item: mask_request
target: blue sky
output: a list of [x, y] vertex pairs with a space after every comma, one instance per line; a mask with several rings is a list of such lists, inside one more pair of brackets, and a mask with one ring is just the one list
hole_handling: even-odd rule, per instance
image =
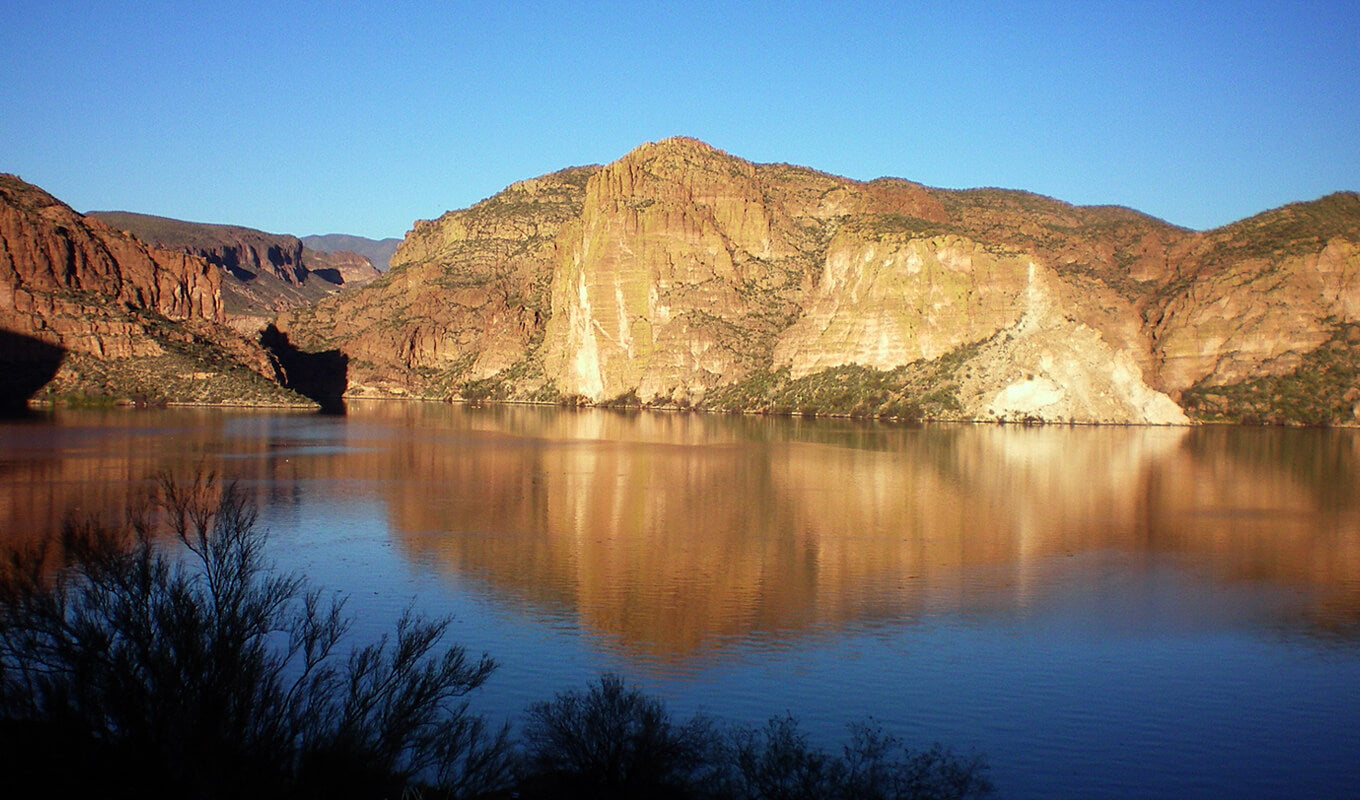
[[1279, 205], [1360, 187], [1360, 2], [1135, 2], [709, 3], [214, 2], [0, 1], [0, 172], [16, 173], [82, 211], [119, 209], [296, 234], [343, 232], [375, 237], [402, 236], [414, 220], [470, 205], [513, 182], [571, 165], [610, 162], [644, 141], [689, 134], [751, 161], [798, 163], [860, 180], [892, 175], [946, 188], [997, 186], [1030, 190], [1075, 203], [1127, 205], [1186, 227], [1208, 229]]

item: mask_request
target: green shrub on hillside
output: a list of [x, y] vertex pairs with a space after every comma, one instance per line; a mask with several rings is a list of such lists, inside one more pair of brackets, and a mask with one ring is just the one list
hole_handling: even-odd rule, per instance
[[1208, 385], [1202, 382], [1182, 394], [1181, 403], [1187, 414], [1196, 421], [1252, 424], [1337, 425], [1358, 423], [1355, 410], [1360, 404], [1360, 325], [1337, 325], [1328, 342], [1303, 357], [1302, 362], [1296, 369], [1285, 375], [1263, 377], [1231, 385]]
[[976, 350], [978, 344], [962, 346], [935, 360], [921, 360], [890, 370], [879, 370], [854, 364], [834, 367], [796, 379], [792, 378], [788, 367], [754, 372], [741, 381], [714, 389], [704, 399], [701, 408], [721, 411], [892, 419], [909, 421], [950, 416], [962, 407], [956, 395], [958, 383], [955, 373]]

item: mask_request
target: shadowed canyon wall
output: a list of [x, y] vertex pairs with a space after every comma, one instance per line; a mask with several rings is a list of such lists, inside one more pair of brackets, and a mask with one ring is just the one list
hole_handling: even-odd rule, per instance
[[98, 211], [86, 215], [160, 248], [199, 256], [221, 269], [223, 303], [235, 326], [247, 333], [259, 332], [273, 315], [290, 308], [307, 305], [336, 292], [340, 287], [361, 285], [381, 274], [366, 257], [350, 251], [312, 251], [296, 236], [269, 233], [239, 226], [190, 222], [149, 215], [118, 211]]

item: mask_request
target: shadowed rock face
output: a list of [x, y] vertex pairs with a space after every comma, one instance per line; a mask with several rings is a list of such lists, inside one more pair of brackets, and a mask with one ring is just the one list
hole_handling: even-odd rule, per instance
[[11, 394], [27, 393], [26, 401], [41, 388], [56, 397], [76, 395], [107, 400], [234, 402], [298, 405], [301, 399], [271, 383], [272, 367], [264, 350], [227, 329], [219, 269], [198, 256], [156, 248], [96, 220], [82, 216], [47, 193], [13, 176], [0, 175], [0, 332], [25, 345], [7, 353], [37, 371]]
[[29, 400], [54, 377], [60, 366], [66, 352], [62, 348], [39, 339], [0, 329], [0, 415], [10, 414], [25, 408]]
[[287, 336], [271, 324], [260, 335], [260, 344], [270, 353], [275, 369], [275, 376], [279, 384], [316, 402], [323, 412], [331, 414], [343, 413], [344, 409], [342, 398], [347, 387], [348, 358], [335, 350], [318, 353], [302, 352], [290, 343]]

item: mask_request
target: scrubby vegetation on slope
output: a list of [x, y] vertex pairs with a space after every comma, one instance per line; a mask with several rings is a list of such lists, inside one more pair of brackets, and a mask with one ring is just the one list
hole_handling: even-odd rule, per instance
[[1188, 415], [1199, 421], [1251, 424], [1295, 424], [1324, 426], [1356, 423], [1356, 411], [1360, 406], [1360, 325], [1336, 325], [1330, 339], [1319, 348], [1303, 356], [1300, 365], [1288, 374], [1262, 377], [1230, 385], [1209, 385], [1202, 383], [1185, 392], [1181, 402]]
[[737, 383], [717, 388], [704, 398], [700, 408], [708, 410], [864, 418], [886, 418], [907, 421], [948, 418], [960, 412], [954, 373], [970, 348], [961, 349], [934, 361], [920, 361], [890, 370], [882, 371], [856, 365], [835, 367], [793, 380], [787, 368], [756, 373]]

